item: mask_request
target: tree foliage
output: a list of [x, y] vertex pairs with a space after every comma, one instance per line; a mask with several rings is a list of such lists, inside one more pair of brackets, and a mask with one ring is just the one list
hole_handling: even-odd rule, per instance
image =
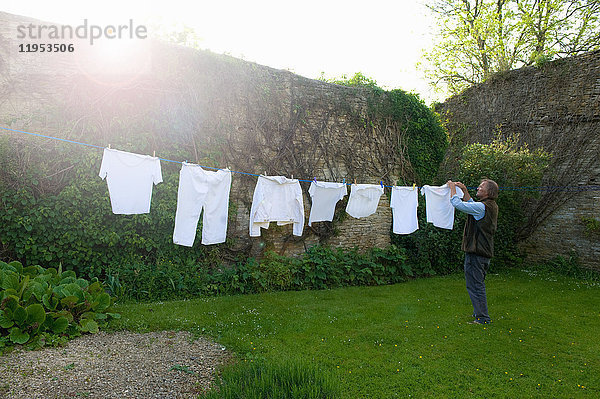
[[539, 64], [555, 58], [575, 55], [600, 49], [600, 1], [596, 0], [429, 0], [429, 7], [437, 18], [438, 26], [437, 41], [432, 50], [425, 54], [423, 66], [426, 74], [436, 88], [445, 89], [454, 94], [473, 84], [482, 82], [492, 74], [524, 66]]

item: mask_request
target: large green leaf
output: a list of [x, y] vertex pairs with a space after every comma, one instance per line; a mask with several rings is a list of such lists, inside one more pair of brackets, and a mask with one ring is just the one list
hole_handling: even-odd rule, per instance
[[76, 280], [75, 283], [81, 287], [83, 289], [87, 288], [89, 286], [89, 282], [87, 280], [80, 278]]
[[12, 296], [13, 297], [18, 301], [18, 292], [14, 289], [6, 289], [3, 291], [4, 297]]
[[28, 341], [30, 337], [28, 333], [23, 331], [17, 327], [13, 327], [10, 333], [9, 338], [13, 343], [20, 344], [24, 344]]
[[24, 292], [26, 288], [29, 284], [30, 277], [27, 274], [22, 280], [19, 285], [19, 289], [18, 296], [20, 299], [23, 295], [23, 291]]
[[27, 317], [27, 313], [26, 309], [20, 306], [17, 306], [13, 313], [13, 319], [16, 323], [17, 325], [21, 326], [24, 324]]
[[10, 309], [14, 314], [14, 312], [18, 306], [18, 298], [15, 296], [9, 294], [3, 299], [4, 309]]
[[61, 278], [58, 284], [59, 285], [63, 286], [65, 285], [74, 283], [76, 280], [76, 278], [72, 276], [68, 276], [68, 277]]
[[42, 302], [46, 308], [47, 309], [51, 311], [55, 310], [58, 305], [59, 301], [57, 297], [51, 294], [44, 294], [42, 298]]
[[53, 314], [53, 317], [65, 317], [69, 322], [73, 322], [74, 318], [72, 313], [66, 310], [62, 310]]
[[32, 278], [34, 278], [39, 274], [39, 270], [37, 266], [30, 266], [23, 269], [23, 274], [28, 275]]
[[84, 332], [97, 333], [99, 330], [98, 324], [94, 321], [90, 319], [82, 319], [80, 322], [81, 331]]
[[32, 304], [26, 308], [27, 316], [27, 323], [31, 324], [37, 323], [39, 327], [45, 320], [46, 316], [45, 310], [41, 304]]
[[17, 273], [8, 270], [0, 271], [2, 275], [0, 288], [7, 289], [12, 289], [18, 292], [20, 287], [19, 286], [19, 277]]
[[101, 293], [92, 304], [92, 309], [96, 312], [101, 312], [105, 310], [110, 306], [111, 302], [110, 295], [106, 293]]
[[69, 283], [62, 285], [61, 283], [62, 288], [62, 292], [67, 296], [76, 296], [78, 292], [82, 291], [81, 287], [78, 285], [74, 283]]
[[75, 296], [68, 296], [64, 298], [60, 300], [60, 302], [63, 308], [73, 308], [78, 303], [79, 299]]
[[51, 327], [52, 331], [57, 334], [62, 333], [66, 330], [69, 324], [69, 320], [67, 320], [67, 318], [61, 316], [54, 320]]
[[96, 319], [96, 313], [92, 312], [86, 312], [82, 314], [81, 313], [80, 319], [92, 319], [92, 320]]
[[101, 293], [103, 290], [102, 285], [97, 281], [88, 286], [88, 292], [93, 295], [95, 295]]
[[4, 310], [0, 310], [0, 327], [3, 328], [7, 329], [13, 326], [14, 325], [14, 321], [12, 319], [12, 312], [9, 308]]
[[23, 272], [23, 267], [21, 263], [17, 261], [13, 261], [7, 264], [12, 267], [13, 267], [18, 274], [22, 274]]
[[35, 281], [34, 281], [30, 283], [29, 289], [33, 294], [37, 300], [38, 302], [42, 302], [44, 296], [46, 292], [46, 289], [42, 283]]

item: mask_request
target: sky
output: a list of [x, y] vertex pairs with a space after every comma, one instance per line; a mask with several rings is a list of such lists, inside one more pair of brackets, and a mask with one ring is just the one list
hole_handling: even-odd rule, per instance
[[222, 53], [279, 69], [285, 69], [309, 78], [318, 78], [323, 71], [325, 78], [350, 77], [357, 71], [375, 80], [386, 89], [398, 88], [418, 94], [426, 103], [443, 100], [445, 96], [432, 90], [417, 67], [423, 51], [433, 44], [432, 30], [433, 20], [422, 0], [374, 0], [366, 1], [310, 0], [296, 1], [248, 0], [244, 1], [224, 0], [197, 1], [183, 0], [105, 0], [101, 1], [77, 0], [4, 0], [0, 5], [0, 11], [32, 17], [52, 22], [79, 25], [87, 18], [89, 24], [122, 24], [132, 18], [136, 25], [147, 24], [150, 36], [155, 26], [176, 30], [184, 26], [192, 27], [199, 38], [199, 47], [218, 53]]

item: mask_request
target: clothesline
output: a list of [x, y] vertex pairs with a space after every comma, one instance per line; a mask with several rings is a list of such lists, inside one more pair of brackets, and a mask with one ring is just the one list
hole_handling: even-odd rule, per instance
[[[550, 186], [528, 187], [499, 187], [500, 190], [515, 191], [565, 191], [570, 192], [577, 191], [600, 191], [600, 185], [579, 185], [577, 186]], [[91, 147], [99, 149], [109, 148], [101, 146], [70, 140], [42, 134], [29, 132], [21, 130], [7, 128], [0, 126], [0, 129], [7, 131], [54, 140]], [[232, 174], [233, 173], [258, 177], [261, 175], [252, 173], [239, 171], [231, 170]], [[167, 159], [158, 157], [159, 160], [171, 163], [183, 164], [185, 162]], [[221, 168], [197, 165], [205, 169], [220, 170]], [[297, 181], [311, 183], [316, 179], [311, 180], [297, 179]], [[387, 188], [393, 188], [393, 186], [383, 185], [380, 180], [380, 186]], [[344, 178], [343, 183], [351, 187], [352, 183], [346, 183]], [[469, 189], [474, 189], [477, 187], [466, 187]], [[422, 187], [416, 187], [420, 189]]]

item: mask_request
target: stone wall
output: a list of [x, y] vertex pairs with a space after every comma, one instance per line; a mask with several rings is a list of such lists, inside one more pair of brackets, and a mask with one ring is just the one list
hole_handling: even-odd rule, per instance
[[[43, 22], [0, 12], [0, 118], [2, 125], [104, 146], [113, 143], [113, 148], [140, 153], [177, 154], [178, 159], [215, 167], [224, 167], [248, 173], [293, 176], [300, 179], [370, 183], [395, 183], [400, 162], [388, 141], [399, 141], [400, 132], [393, 126], [367, 125], [368, 93], [361, 89], [334, 85], [233, 58], [150, 40], [136, 44], [137, 54], [124, 53], [117, 64], [109, 65], [101, 47], [90, 46], [83, 41], [75, 41], [75, 51], [70, 54], [21, 54], [16, 51], [19, 41], [14, 38], [16, 25]], [[237, 249], [259, 254], [266, 248], [272, 248], [282, 254], [296, 254], [321, 241], [337, 247], [386, 247], [390, 243], [391, 214], [388, 197], [383, 196], [376, 214], [359, 220], [344, 216], [335, 224], [317, 223], [310, 229], [306, 223], [303, 238], [293, 237], [291, 225], [278, 227], [273, 224], [260, 238], [250, 238], [248, 233], [249, 213], [256, 177], [234, 173], [230, 204], [238, 211], [230, 220], [228, 234]], [[303, 182], [306, 222], [310, 211], [309, 183]], [[122, 138], [123, 124], [127, 125], [130, 140]], [[343, 214], [345, 201], [338, 204], [337, 214]], [[178, 169], [179, 165], [162, 163], [164, 168]]]
[[[542, 148], [553, 154], [553, 160], [544, 177], [544, 186], [579, 186], [600, 184], [600, 50], [585, 55], [551, 62], [536, 68], [529, 67], [496, 75], [487, 81], [449, 99], [439, 107], [446, 121], [452, 140], [460, 143], [489, 142], [499, 130], [504, 134], [518, 133], [522, 141], [528, 143], [530, 148]], [[597, 235], [587, 233], [581, 218], [590, 216], [600, 220], [600, 191], [559, 191], [552, 193], [545, 192], [535, 208], [531, 209], [535, 218], [540, 222], [521, 244], [532, 259], [546, 259], [561, 255], [568, 255], [574, 249], [585, 266], [600, 269], [600, 241]], [[449, 160], [454, 154], [448, 154]]]

